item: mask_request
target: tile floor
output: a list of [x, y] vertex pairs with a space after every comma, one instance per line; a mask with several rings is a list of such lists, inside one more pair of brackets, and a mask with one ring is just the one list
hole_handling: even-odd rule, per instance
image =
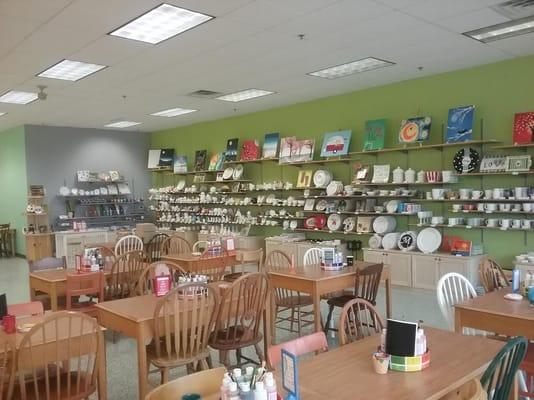
[[[114, 345], [111, 340], [111, 335], [107, 336], [107, 358], [108, 400], [131, 400], [137, 398], [137, 369], [136, 346], [133, 340], [122, 336]], [[444, 328], [445, 323], [440, 314], [434, 292], [430, 291], [394, 287], [392, 292], [394, 318], [404, 319], [413, 321], [422, 320], [426, 325]], [[9, 303], [25, 302], [29, 300], [28, 275], [28, 263], [22, 258], [0, 258], [0, 293], [6, 293]], [[296, 335], [280, 329], [277, 333], [277, 341], [285, 341], [294, 337]], [[382, 315], [385, 315], [384, 294], [382, 288], [378, 298], [378, 307]], [[150, 375], [150, 380], [153, 385], [158, 385], [160, 375], [155, 373]], [[185, 368], [176, 370], [171, 374], [171, 378], [185, 374]], [[330, 346], [337, 346], [337, 338], [329, 337]], [[216, 365], [219, 359], [214, 352], [213, 360]], [[322, 312], [326, 316], [326, 304]], [[304, 329], [311, 332], [311, 326]]]

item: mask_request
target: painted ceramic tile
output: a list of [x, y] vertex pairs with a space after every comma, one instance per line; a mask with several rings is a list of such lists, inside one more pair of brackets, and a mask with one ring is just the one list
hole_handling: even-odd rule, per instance
[[173, 171], [175, 173], [183, 173], [187, 172], [187, 156], [185, 155], [175, 155]]
[[253, 160], [257, 160], [259, 158], [260, 152], [259, 142], [256, 140], [251, 139], [249, 140], [245, 140], [242, 145], [242, 149], [240, 157], [241, 161]]
[[448, 114], [446, 142], [451, 143], [462, 142], [472, 140], [473, 123], [474, 113], [474, 107], [473, 105], [451, 108]]
[[345, 131], [329, 132], [325, 133], [324, 136], [323, 143], [321, 151], [321, 157], [328, 157], [344, 155], [348, 153], [351, 137], [352, 130], [343, 130]]
[[225, 159], [225, 157], [224, 153], [216, 153], [211, 156], [208, 168], [208, 170], [212, 171], [216, 170], [220, 170]]
[[195, 163], [194, 170], [197, 171], [202, 171], [206, 169], [207, 154], [207, 150], [197, 150], [195, 153]]
[[430, 131], [431, 123], [431, 116], [426, 116], [424, 117], [415, 117], [407, 119], [401, 121], [401, 125], [399, 133], [399, 143], [413, 143], [428, 140]]
[[158, 165], [160, 167], [169, 167], [173, 165], [174, 157], [174, 149], [162, 149], [160, 153], [160, 157]]
[[226, 161], [235, 161], [237, 160], [238, 140], [237, 138], [232, 138], [234, 139], [229, 139], [227, 142], [227, 146], [225, 154], [225, 157]]

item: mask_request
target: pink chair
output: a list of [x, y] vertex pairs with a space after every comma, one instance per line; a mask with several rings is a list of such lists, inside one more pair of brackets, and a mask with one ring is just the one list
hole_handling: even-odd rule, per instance
[[44, 311], [43, 304], [39, 301], [32, 301], [34, 302], [23, 303], [8, 305], [7, 310], [9, 315], [13, 315], [17, 317], [29, 316], [38, 315], [43, 315]]
[[281, 350], [284, 349], [298, 356], [315, 351], [328, 351], [328, 346], [325, 333], [321, 331], [286, 342], [269, 347], [268, 352], [268, 360], [270, 365], [274, 370], [274, 366], [279, 364], [281, 361]]

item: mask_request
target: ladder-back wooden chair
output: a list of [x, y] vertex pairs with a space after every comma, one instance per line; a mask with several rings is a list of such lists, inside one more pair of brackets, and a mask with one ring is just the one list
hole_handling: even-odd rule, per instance
[[142, 251], [144, 247], [142, 239], [136, 235], [126, 235], [118, 240], [114, 248], [114, 252], [117, 257], [128, 252], [137, 250]]
[[228, 282], [232, 282], [241, 276], [245, 273], [245, 266], [250, 265], [255, 265], [258, 272], [263, 272], [263, 249], [259, 248], [261, 249], [253, 250], [236, 251], [236, 258], [237, 266], [242, 270], [235, 272], [229, 273], [224, 275], [223, 280]]
[[485, 257], [480, 262], [478, 271], [480, 280], [483, 286], [486, 293], [487, 293], [509, 286], [508, 280], [502, 268], [498, 263], [493, 260], [489, 258]]
[[145, 251], [148, 263], [152, 263], [160, 260], [163, 255], [163, 246], [165, 242], [169, 235], [161, 233], [158, 233], [151, 238], [145, 247]]
[[0, 394], [0, 400], [12, 400], [13, 389], [15, 378], [15, 365], [13, 345], [5, 333], [1, 333], [0, 336]]
[[118, 257], [113, 264], [109, 278], [108, 276], [105, 296], [107, 300], [111, 300], [134, 296], [137, 295], [137, 285], [142, 272], [145, 268], [146, 263], [144, 261], [144, 252], [136, 250], [124, 254]]
[[355, 298], [345, 304], [341, 311], [339, 319], [339, 342], [341, 346], [381, 332], [385, 325], [382, 319], [373, 305], [368, 301], [361, 298]]
[[155, 270], [157, 266], [162, 264], [166, 266], [169, 270], [171, 277], [172, 288], [177, 287], [179, 277], [186, 275], [186, 271], [182, 267], [175, 263], [168, 261], [159, 261], [150, 264], [144, 269], [139, 278], [137, 287], [139, 295], [144, 295], [148, 294], [153, 293], [153, 280], [155, 276]]
[[178, 235], [169, 236], [165, 241], [162, 246], [164, 255], [178, 255], [184, 253], [190, 253], [192, 252], [190, 243], [185, 239]]

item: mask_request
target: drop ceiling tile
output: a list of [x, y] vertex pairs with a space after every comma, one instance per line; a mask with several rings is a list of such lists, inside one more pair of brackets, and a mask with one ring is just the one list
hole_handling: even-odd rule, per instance
[[[42, 22], [46, 22], [65, 7], [69, 5], [73, 0], [11, 0], [2, 0], [0, 3], [0, 16], [7, 17], [24, 18]], [[7, 19], [5, 18], [1, 18], [3, 24]]]
[[127, 58], [147, 50], [146, 46], [137, 41], [120, 41], [113, 37], [106, 35], [95, 40], [79, 50], [72, 53], [69, 57], [69, 59], [88, 62], [110, 66], [118, 64], [121, 61]]
[[509, 21], [508, 19], [489, 8], [485, 8], [451, 17], [438, 20], [435, 23], [449, 30], [460, 33], [484, 27]]
[[0, 40], [0, 59], [6, 55], [9, 51], [14, 49], [29, 35], [40, 26], [41, 22], [23, 17], [0, 17], [1, 22], [0, 25], [0, 38], [9, 38], [9, 40]]
[[516, 56], [525, 56], [529, 55], [534, 54], [534, 33], [531, 33], [523, 35], [514, 37], [492, 42], [485, 45], [492, 48], [498, 49], [508, 54]]
[[449, 17], [461, 15], [465, 13], [481, 9], [502, 2], [498, 0], [471, 0], [467, 1], [463, 0], [449, 0], [445, 1], [441, 0], [429, 0], [424, 2], [409, 6], [402, 9], [402, 11], [406, 13], [428, 21], [437, 21]]

